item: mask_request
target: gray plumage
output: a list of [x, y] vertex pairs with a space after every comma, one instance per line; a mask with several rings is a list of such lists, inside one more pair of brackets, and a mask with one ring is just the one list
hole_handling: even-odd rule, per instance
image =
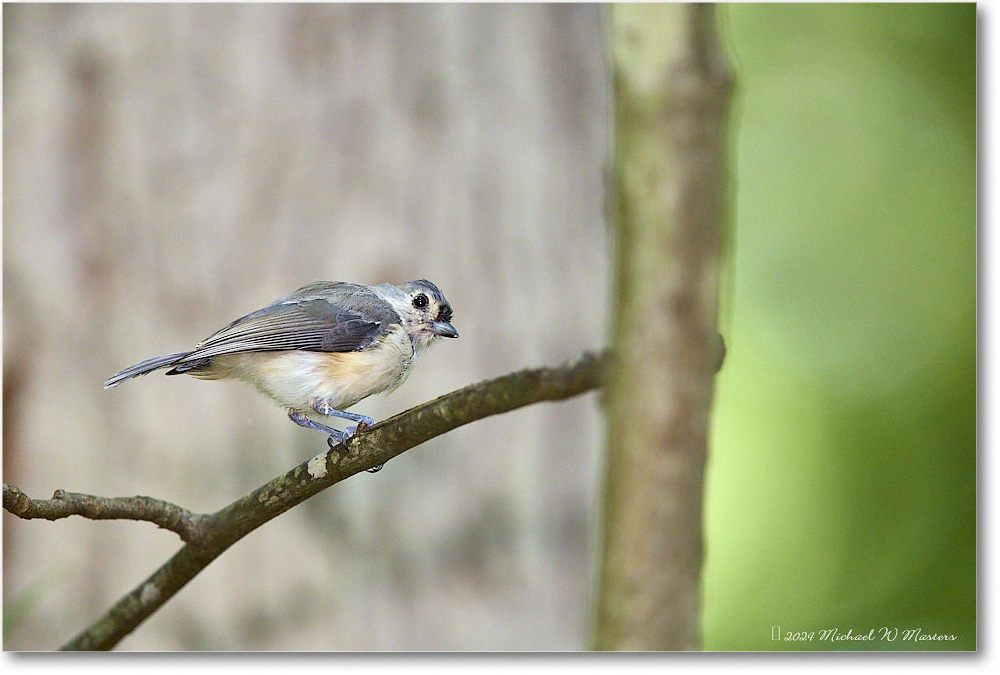
[[407, 379], [419, 354], [439, 337], [458, 338], [458, 333], [450, 322], [453, 311], [438, 287], [425, 279], [398, 285], [367, 286], [343, 282], [316, 282], [230, 323], [188, 351], [147, 359], [117, 373], [105, 382], [105, 389], [161, 368], [169, 368], [167, 375], [186, 373], [201, 379], [235, 379], [247, 382], [288, 410], [288, 417], [298, 425], [328, 433], [330, 443], [343, 442], [356, 432], [356, 425], [340, 431], [311, 418], [333, 416], [372, 426], [374, 419], [344, 409], [371, 395], [393, 391]]
[[373, 346], [392, 326], [405, 323], [396, 307], [408, 307], [412, 291], [419, 290], [432, 297], [440, 308], [439, 319], [446, 322], [451, 319], [451, 308], [436, 285], [426, 280], [419, 280], [398, 286], [384, 284], [374, 287], [345, 282], [322, 281], [307, 285], [259, 310], [237, 319], [201, 342], [193, 350], [147, 359], [121, 371], [104, 382], [105, 388], [113, 387], [129, 379], [169, 366], [168, 375], [193, 372], [210, 367], [212, 358], [227, 354], [287, 350], [319, 352], [344, 352], [363, 351]]

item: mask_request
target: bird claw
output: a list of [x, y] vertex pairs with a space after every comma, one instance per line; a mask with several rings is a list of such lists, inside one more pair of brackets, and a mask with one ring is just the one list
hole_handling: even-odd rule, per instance
[[327, 440], [328, 445], [331, 449], [336, 446], [339, 445], [347, 446], [349, 441], [355, 436], [355, 427], [351, 427], [341, 432], [339, 431], [335, 434], [329, 435]]
[[[369, 426], [365, 421], [361, 421], [358, 425], [348, 427], [342, 432], [336, 430], [328, 436], [327, 441], [329, 447], [331, 451], [336, 451], [341, 461], [347, 457], [347, 447], [349, 442], [357, 433], [359, 429], [365, 429]], [[384, 464], [379, 465], [366, 470], [368, 473], [375, 473], [379, 471], [383, 468]]]
[[330, 435], [327, 439], [328, 446], [331, 452], [336, 452], [338, 456], [337, 464], [339, 464], [345, 460], [348, 456], [348, 451], [346, 447], [339, 436]]

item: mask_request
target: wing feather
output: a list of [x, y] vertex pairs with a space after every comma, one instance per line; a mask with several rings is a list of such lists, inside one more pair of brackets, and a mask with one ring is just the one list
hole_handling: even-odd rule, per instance
[[262, 309], [238, 319], [200, 343], [182, 362], [187, 362], [232, 353], [254, 351], [296, 350], [333, 352], [347, 352], [367, 349], [392, 323], [399, 323], [399, 316], [367, 287], [339, 282], [320, 282], [302, 288]]

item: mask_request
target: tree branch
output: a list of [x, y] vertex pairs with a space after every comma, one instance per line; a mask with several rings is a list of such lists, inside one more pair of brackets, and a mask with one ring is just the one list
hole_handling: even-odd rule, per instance
[[213, 514], [193, 514], [175, 505], [146, 497], [106, 498], [57, 492], [52, 500], [33, 501], [16, 488], [4, 485], [4, 508], [20, 517], [58, 519], [72, 514], [92, 518], [123, 518], [147, 520], [177, 532], [188, 543], [152, 575], [61, 648], [65, 650], [88, 650], [111, 649], [225, 550], [259, 526], [332, 485], [359, 472], [385, 463], [394, 457], [434, 437], [468, 423], [538, 402], [570, 398], [600, 386], [607, 355], [588, 352], [561, 366], [525, 370], [468, 386], [413, 408], [366, 429], [362, 428], [346, 447], [338, 446], [314, 457]]
[[196, 543], [201, 530], [200, 521], [204, 516], [196, 514], [169, 502], [144, 496], [109, 498], [56, 490], [51, 500], [33, 500], [16, 487], [3, 483], [3, 505], [5, 510], [23, 519], [44, 519], [52, 521], [75, 515], [79, 515], [92, 520], [115, 520], [119, 519], [147, 521], [176, 533], [187, 543]]

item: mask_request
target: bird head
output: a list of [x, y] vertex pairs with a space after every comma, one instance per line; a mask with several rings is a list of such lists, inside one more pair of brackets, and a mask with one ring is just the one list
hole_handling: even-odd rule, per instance
[[431, 344], [437, 337], [458, 338], [459, 334], [451, 323], [453, 309], [436, 285], [429, 281], [422, 279], [391, 287], [395, 290], [390, 301], [401, 318], [404, 329], [408, 332], [416, 350], [421, 351]]

